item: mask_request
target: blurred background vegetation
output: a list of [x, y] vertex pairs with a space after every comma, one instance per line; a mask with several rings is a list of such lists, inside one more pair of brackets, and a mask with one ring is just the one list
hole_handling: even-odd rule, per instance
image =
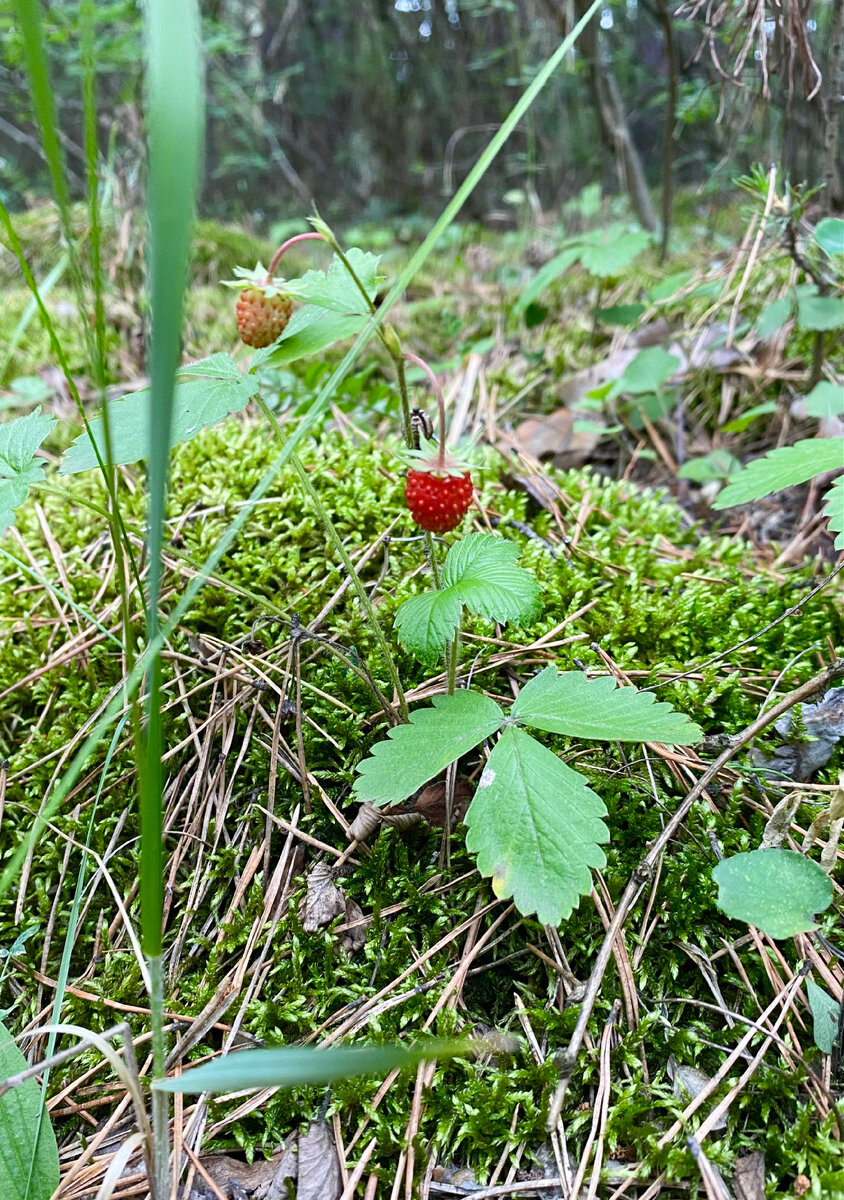
[[[202, 207], [204, 215], [268, 231], [306, 214], [314, 200], [328, 218], [342, 223], [434, 214], [455, 189], [506, 112], [585, 6], [582, 0], [285, 0], [206, 0], [202, 5], [208, 103]], [[606, 6], [572, 53], [570, 68], [549, 85], [472, 198], [467, 216], [498, 226], [526, 223], [541, 211], [556, 213], [588, 185], [627, 194], [642, 226], [658, 228], [661, 193], [693, 184], [702, 205], [715, 204], [739, 173], [755, 162], [776, 162], [794, 182], [827, 183], [825, 207], [840, 201], [841, 0], [810, 0], [785, 5], [729, 0], [719, 6], [698, 0], [619, 0]], [[98, 5], [102, 150], [116, 205], [135, 209], [142, 186], [140, 3], [112, 0]], [[0, 194], [9, 209], [22, 210], [48, 194], [47, 171], [31, 110], [18, 31], [8, 3], [0, 5]], [[43, 8], [69, 170], [81, 196], [84, 168], [77, 0], [53, 0]]]

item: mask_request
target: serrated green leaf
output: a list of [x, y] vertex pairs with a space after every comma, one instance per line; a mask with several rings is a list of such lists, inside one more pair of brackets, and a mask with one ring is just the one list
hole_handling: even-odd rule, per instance
[[829, 519], [828, 527], [831, 532], [839, 534], [834, 541], [834, 548], [838, 550], [844, 549], [844, 475], [835, 480], [830, 490], [824, 497], [824, 513]]
[[535, 913], [543, 924], [556, 924], [568, 917], [581, 896], [592, 890], [591, 868], [604, 867], [606, 860], [599, 843], [609, 841], [609, 831], [601, 818], [607, 813], [603, 802], [587, 785], [585, 779], [524, 731], [508, 726], [493, 749], [466, 816], [468, 849], [476, 854], [479, 872], [492, 880], [493, 891], [500, 899], [513, 898], [521, 914]]
[[42, 480], [45, 461], [34, 457], [36, 451], [56, 423], [50, 414], [42, 414], [39, 406], [32, 413], [12, 421], [0, 424], [0, 533], [14, 522], [14, 510], [24, 502], [31, 484]]
[[465, 1055], [471, 1051], [466, 1043], [430, 1039], [411, 1046], [393, 1045], [368, 1046], [290, 1047], [236, 1051], [197, 1067], [190, 1068], [176, 1077], [153, 1081], [155, 1090], [177, 1093], [225, 1092], [256, 1088], [326, 1085], [338, 1079], [370, 1074], [387, 1075], [390, 1071], [415, 1065], [421, 1061]]
[[633, 687], [617, 687], [613, 677], [601, 676], [590, 680], [580, 671], [558, 673], [554, 665], [549, 665], [522, 688], [511, 710], [511, 717], [526, 725], [567, 736], [599, 740], [654, 742], [679, 745], [692, 745], [701, 740], [702, 733], [699, 727], [665, 702], [656, 701], [652, 693], [639, 691]]
[[793, 304], [790, 297], [784, 297], [768, 303], [761, 311], [755, 325], [756, 334], [760, 339], [765, 340], [771, 337], [782, 328], [792, 314]]
[[844, 386], [835, 384], [823, 379], [803, 398], [807, 414], [816, 418], [825, 419], [836, 417], [844, 417]]
[[368, 320], [368, 315], [337, 312], [316, 305], [307, 305], [294, 312], [280, 339], [270, 347], [257, 351], [250, 363], [250, 370], [254, 371], [260, 366], [281, 367], [308, 356], [319, 353], [336, 342], [352, 337], [359, 333]]
[[[340, 313], [369, 315], [370, 310], [357, 285], [340, 259], [335, 256], [327, 271], [310, 270], [298, 280], [286, 281], [282, 290], [289, 295], [310, 305]], [[375, 299], [380, 281], [377, 270], [380, 257], [352, 247], [347, 253], [347, 258], [371, 301]]]
[[840, 1005], [830, 997], [826, 991], [815, 983], [811, 978], [806, 978], [806, 984], [810, 1008], [813, 1016], [813, 1038], [817, 1047], [825, 1054], [830, 1054], [835, 1043], [840, 1015]]
[[[60, 1179], [59, 1158], [55, 1137], [46, 1112], [39, 1116], [41, 1109], [40, 1089], [35, 1079], [29, 1079], [0, 1096], [0, 1196], [33, 1200], [48, 1200], [58, 1187]], [[4, 1025], [0, 1024], [0, 1081], [26, 1069], [29, 1065]]]
[[504, 717], [498, 705], [480, 692], [460, 691], [451, 696], [443, 695], [433, 697], [433, 706], [414, 710], [410, 715], [410, 723], [399, 725], [390, 730], [387, 739], [374, 745], [371, 756], [358, 765], [359, 776], [353, 790], [360, 800], [380, 804], [396, 803], [404, 800], [462, 755], [468, 752], [501, 727]]
[[829, 878], [820, 866], [796, 852], [780, 849], [770, 849], [738, 854], [722, 860], [713, 870], [713, 877], [719, 888], [717, 904], [729, 917], [749, 923], [775, 938], [784, 938], [818, 928], [814, 917], [829, 906], [833, 898], [833, 889]]
[[[229, 415], [242, 409], [259, 388], [254, 376], [241, 374], [228, 355], [218, 354], [180, 369], [178, 378], [186, 381], [176, 383], [170, 441], [171, 448], [196, 436], [202, 429], [219, 423]], [[112, 460], [115, 465], [132, 463], [148, 458], [151, 391], [146, 389], [109, 402]], [[61, 474], [75, 474], [98, 466], [89, 432], [85, 431], [75, 439], [65, 454], [60, 470]], [[104, 428], [101, 416], [90, 421], [91, 432], [104, 461], [106, 457]]]
[[514, 563], [520, 554], [519, 546], [489, 534], [477, 533], [467, 535], [450, 548], [444, 565], [442, 579], [443, 587], [455, 589], [462, 603], [474, 614], [501, 622], [520, 622], [528, 620], [538, 613], [540, 601], [540, 590], [532, 574]]
[[810, 284], [796, 287], [798, 322], [805, 329], [815, 331], [828, 331], [844, 326], [844, 300], [840, 296], [820, 295], [816, 285]]
[[548, 287], [577, 261], [580, 251], [578, 247], [569, 247], [543, 266], [523, 289], [513, 309], [515, 316], [523, 313]]
[[619, 235], [613, 234], [612, 229], [596, 231], [582, 239], [583, 245], [579, 256], [582, 267], [595, 277], [604, 278], [619, 275], [651, 242], [651, 236], [642, 230]]
[[713, 502], [713, 508], [718, 510], [760, 499], [786, 487], [804, 482], [823, 472], [839, 469], [844, 465], [844, 438], [813, 438], [800, 441], [791, 446], [779, 447], [748, 463], [731, 481]]
[[829, 257], [844, 255], [844, 219], [828, 217], [819, 222], [814, 231], [814, 237], [816, 242]]
[[399, 637], [404, 645], [422, 657], [430, 657], [439, 652], [454, 635], [459, 624], [462, 604], [474, 614], [501, 622], [524, 622], [539, 612], [540, 591], [532, 574], [514, 564], [521, 551], [516, 545], [501, 538], [486, 534], [470, 534], [453, 545], [448, 552], [442, 574], [442, 588], [410, 599], [399, 607], [395, 622]]
[[395, 627], [400, 641], [405, 647], [423, 658], [434, 657], [453, 638], [460, 622], [461, 610], [460, 598], [454, 590], [426, 592], [405, 601], [398, 609], [395, 620]]
[[640, 351], [625, 369], [621, 377], [613, 384], [610, 394], [614, 396], [624, 393], [631, 395], [639, 395], [659, 391], [666, 380], [676, 372], [680, 365], [678, 357], [659, 347], [649, 347]]

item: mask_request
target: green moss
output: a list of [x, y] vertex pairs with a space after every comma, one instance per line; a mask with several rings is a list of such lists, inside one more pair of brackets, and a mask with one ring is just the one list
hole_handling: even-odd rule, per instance
[[[577, 637], [555, 651], [560, 667], [598, 663], [593, 642], [712, 732], [744, 728], [787, 663], [783, 688], [809, 677], [827, 637], [844, 642], [840, 586], [815, 596], [801, 615], [764, 632], [810, 575], [796, 570], [785, 585], [754, 567], [748, 548], [689, 527], [668, 497], [584, 472], [556, 475], [568, 513], [588, 511], [575, 543], [556, 553], [507, 522], [528, 522], [540, 537], [553, 536], [549, 514], [530, 512], [525, 494], [503, 488], [492, 458], [480, 484], [485, 502], [542, 586], [546, 610], [530, 629], [504, 632], [526, 645], [568, 620], [559, 637]], [[410, 974], [400, 1003], [367, 1022], [360, 1036], [385, 1040], [419, 1032], [465, 944], [448, 935], [491, 896], [456, 835], [453, 864], [436, 888], [438, 833], [424, 830], [404, 835], [384, 830], [342, 884], [373, 919], [364, 949], [350, 958], [337, 949], [331, 929], [307, 935], [298, 916], [302, 880], [274, 935], [270, 973], [244, 1015], [243, 1031], [270, 1044], [294, 1041], [372, 996], [439, 943], [424, 970]], [[737, 930], [714, 905], [709, 832], [728, 854], [758, 843], [762, 825], [738, 784], [731, 795], [698, 804], [662, 865], [654, 927], [635, 975], [644, 1022], [612, 1051], [626, 1066], [614, 1092], [608, 1136], [611, 1146], [631, 1146], [648, 1171], [693, 1177], [686, 1151], [658, 1152], [654, 1130], [679, 1111], [665, 1073], [670, 1053], [711, 1073], [721, 1061], [711, 1042], [732, 1046], [744, 1030], [726, 1028], [694, 1005], [712, 999], [697, 965], [677, 944], [694, 943], [712, 952]], [[188, 716], [177, 699], [176, 667], [190, 696], [193, 729], [201, 729], [235, 686], [215, 684], [215, 638], [231, 646], [255, 637], [267, 647], [261, 667], [278, 686], [287, 670], [289, 622], [311, 623], [340, 588], [344, 577], [289, 468], [268, 490], [174, 638], [165, 663], [167, 745], [184, 747], [168, 765], [171, 779], [182, 770], [187, 789], [198, 764]], [[212, 805], [200, 837], [188, 838], [173, 885], [167, 944], [188, 920], [187, 942], [172, 982], [172, 1006], [188, 1014], [199, 1012], [241, 954], [265, 901], [260, 871], [248, 887], [241, 907], [229, 916], [232, 887], [264, 830], [270, 734], [254, 704], [274, 715], [277, 695], [251, 689], [248, 656], [228, 725], [206, 734], [234, 789], [226, 812]], [[49, 595], [4, 560], [0, 576], [0, 750], [17, 782], [5, 801], [3, 853], [11, 853], [50, 789], [60, 758], [122, 678], [121, 650], [104, 636], [66, 663], [57, 654], [69, 636]], [[302, 447], [302, 457], [353, 559], [399, 515], [388, 550], [362, 569], [386, 629], [403, 599], [424, 586], [424, 546], [404, 509], [397, 464], [389, 447], [327, 435]], [[509, 1137], [538, 1147], [555, 1068], [521, 1053], [480, 1066], [459, 1061], [442, 1067], [426, 1103], [419, 1137], [445, 1160], [468, 1161], [483, 1179]], [[165, 580], [165, 609], [218, 539], [276, 454], [262, 426], [240, 418], [206, 431], [175, 452], [168, 515], [173, 566]], [[35, 850], [27, 893], [27, 920], [38, 927], [28, 959], [38, 962], [69, 836], [83, 840], [100, 785], [91, 847], [109, 855], [109, 872], [120, 895], [129, 896], [138, 871], [132, 749], [125, 743], [106, 766], [104, 745], [92, 757], [84, 781]], [[321, 642], [301, 642], [305, 753], [309, 769], [342, 810], [347, 810], [355, 766], [384, 728], [366, 721], [378, 706], [368, 685]], [[20, 511], [19, 533], [42, 574], [100, 619], [116, 595], [104, 523], [84, 502], [102, 503], [101, 486], [93, 474], [61, 480], [64, 496], [35, 491], [53, 541], [48, 542], [32, 501]], [[545, 945], [539, 925], [510, 917], [463, 987], [460, 1022], [522, 1032], [512, 998], [517, 991], [534, 1029], [553, 1053], [571, 1033], [577, 1008], [558, 1011], [555, 976], [529, 947]], [[621, 753], [549, 738], [549, 743], [584, 770], [607, 804], [613, 839], [604, 880], [615, 898], [682, 791], [664, 764]], [[781, 1128], [804, 1117], [793, 1081], [763, 1062], [715, 1156], [726, 1165], [755, 1138], [765, 1139], [774, 1108]], [[261, 1111], [239, 1119], [219, 1142], [269, 1150], [305, 1114], [317, 1114], [325, 1094], [303, 1088], [275, 1095]], [[99, 959], [85, 991], [119, 1003], [137, 1004], [142, 986], [119, 923], [98, 943]], [[322, 629], [386, 689], [388, 677], [354, 598], [347, 591], [332, 608]], [[403, 1146], [413, 1077], [393, 1086], [371, 1119], [377, 1160], [388, 1170]], [[604, 931], [586, 900], [561, 932], [573, 972], [587, 977]], [[378, 1080], [351, 1080], [335, 1086], [331, 1100], [350, 1136], [378, 1091]], [[583, 1144], [592, 1115], [578, 1111], [597, 1082], [599, 1064], [593, 1052], [572, 1084], [567, 1120], [574, 1150]], [[51, 978], [57, 969], [80, 852], [71, 851], [46, 966]], [[15, 966], [11, 1021], [18, 1028], [35, 1015], [35, 987], [28, 968]], [[720, 982], [729, 1008], [756, 1018], [745, 980], [725, 961]], [[76, 939], [71, 974], [82, 972], [94, 953], [100, 892]], [[103, 1001], [68, 999], [67, 1016], [101, 1029], [115, 1014]], [[342, 835], [319, 800], [300, 826], [312, 837], [336, 844]], [[467, 655], [481, 672], [489, 656], [489, 623], [467, 624]], [[294, 779], [281, 772], [274, 809], [287, 820], [302, 796]], [[142, 492], [123, 489], [124, 519], [140, 537], [144, 514]], [[608, 1016], [618, 987], [609, 975], [592, 1019], [594, 1037]], [[15, 937], [13, 895], [0, 900], [0, 946]], [[424, 682], [427, 670], [395, 647], [406, 686]], [[745, 958], [745, 976], [762, 994], [770, 986], [760, 959]], [[807, 1132], [806, 1161], [821, 1162], [829, 1131]], [[475, 679], [506, 695], [507, 678], [486, 672]], [[208, 883], [194, 912], [184, 911], [194, 881]], [[58, 1089], [85, 1065], [75, 1061], [53, 1076]], [[782, 1180], [792, 1167], [772, 1150], [769, 1167]], [[515, 658], [510, 668], [524, 681], [538, 665]], [[706, 667], [699, 665], [749, 637], [751, 644]], [[448, 1033], [458, 1018], [444, 1012], [436, 1031]], [[651, 1083], [636, 1074], [644, 1045]], [[272, 862], [283, 844], [281, 831], [273, 836]], [[295, 747], [295, 731], [287, 723], [282, 735]], [[51, 547], [61, 547], [61, 572]]]

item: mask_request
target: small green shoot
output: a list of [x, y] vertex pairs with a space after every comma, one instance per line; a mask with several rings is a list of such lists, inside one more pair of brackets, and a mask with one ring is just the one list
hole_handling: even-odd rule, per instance
[[39, 407], [26, 416], [0, 426], [0, 532], [14, 522], [14, 510], [24, 503], [31, 484], [42, 482], [45, 461], [35, 457], [35, 453], [56, 423], [54, 418], [48, 414], [42, 415]]

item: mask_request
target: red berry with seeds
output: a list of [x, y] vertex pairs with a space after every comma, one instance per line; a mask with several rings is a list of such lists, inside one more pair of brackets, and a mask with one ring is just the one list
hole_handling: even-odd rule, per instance
[[267, 294], [267, 290], [254, 286], [244, 288], [241, 292], [236, 304], [237, 328], [242, 341], [247, 345], [254, 348], [264, 348], [274, 343], [287, 326], [292, 310], [292, 299], [273, 290], [271, 294]]
[[470, 507], [473, 497], [473, 486], [470, 473], [438, 473], [435, 469], [423, 471], [411, 469], [408, 473], [405, 490], [408, 506], [415, 521], [423, 530], [433, 533], [444, 533], [452, 530], [458, 526]]

